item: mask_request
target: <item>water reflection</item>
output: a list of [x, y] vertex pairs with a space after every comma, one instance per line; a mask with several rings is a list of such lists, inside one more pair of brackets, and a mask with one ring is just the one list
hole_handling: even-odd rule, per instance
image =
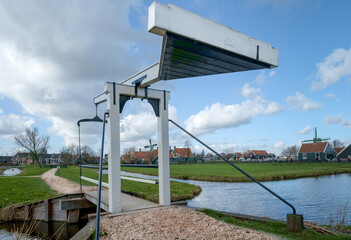
[[[339, 174], [337, 175], [323, 176], [315, 178], [304, 178], [291, 180], [264, 182], [265, 185], [294, 205], [298, 214], [303, 214], [306, 221], [316, 222], [319, 224], [328, 224], [330, 216], [337, 213], [344, 205], [349, 204], [346, 216], [346, 223], [351, 225], [351, 174]], [[267, 192], [255, 183], [234, 183], [212, 182], [172, 179], [176, 181], [188, 183], [201, 186], [203, 192], [197, 197], [188, 201], [188, 205], [191, 206], [252, 215], [270, 217], [275, 219], [286, 220], [286, 213], [292, 213], [291, 208]], [[122, 175], [153, 179], [157, 179], [157, 177], [131, 173], [122, 172]]]
[[15, 237], [11, 234], [17, 230], [23, 230], [25, 231], [33, 227], [34, 223], [35, 227], [31, 233], [29, 239], [28, 236], [20, 239], [28, 239], [32, 240], [36, 239], [47, 240], [64, 240], [69, 239], [73, 236], [82, 228], [87, 224], [87, 220], [83, 220], [76, 224], [69, 224], [65, 222], [49, 222], [49, 223], [41, 221], [29, 222], [16, 222], [4, 223], [0, 224], [0, 239], [6, 239], [6, 237], [10, 236], [12, 237], [8, 239], [19, 239]]
[[17, 175], [21, 173], [21, 170], [17, 168], [9, 168], [11, 169], [4, 170], [2, 175], [0, 176], [13, 176]]

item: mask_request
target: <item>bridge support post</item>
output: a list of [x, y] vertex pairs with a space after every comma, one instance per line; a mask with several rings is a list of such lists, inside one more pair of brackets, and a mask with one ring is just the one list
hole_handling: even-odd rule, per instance
[[170, 205], [171, 201], [170, 196], [170, 176], [169, 153], [169, 134], [168, 111], [168, 101], [170, 96], [168, 92], [164, 92], [164, 97], [159, 100], [159, 111], [160, 115], [157, 120], [158, 124], [158, 162], [159, 184], [159, 204], [164, 205]]
[[300, 232], [302, 231], [304, 227], [303, 220], [303, 215], [289, 214], [287, 214], [287, 225], [288, 231], [293, 232]]
[[121, 179], [120, 152], [120, 105], [119, 103], [120, 95], [118, 92], [118, 88], [116, 89], [111, 84], [107, 84], [108, 96], [108, 100], [107, 102], [109, 111], [108, 126], [108, 164], [109, 194], [109, 212], [114, 213], [120, 213], [122, 208], [121, 199]]

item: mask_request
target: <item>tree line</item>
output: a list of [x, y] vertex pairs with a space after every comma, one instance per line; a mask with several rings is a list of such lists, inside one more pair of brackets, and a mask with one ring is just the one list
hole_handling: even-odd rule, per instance
[[[48, 153], [49, 143], [50, 137], [47, 135], [40, 135], [38, 128], [34, 127], [35, 128], [26, 128], [24, 133], [14, 137], [15, 142], [19, 147], [23, 148], [30, 154], [33, 159], [35, 163], [41, 167], [40, 158], [44, 155]], [[72, 144], [67, 145], [69, 146], [64, 146], [60, 148], [59, 154], [61, 154], [61, 159], [64, 164], [79, 164], [79, 149], [78, 145]], [[99, 155], [90, 147], [85, 145], [81, 147], [82, 164], [95, 163]]]

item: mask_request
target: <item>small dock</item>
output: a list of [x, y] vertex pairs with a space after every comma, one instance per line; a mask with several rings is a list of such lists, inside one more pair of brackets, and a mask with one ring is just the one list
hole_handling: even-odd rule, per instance
[[[158, 207], [160, 207], [160, 205], [143, 199], [132, 196], [127, 194], [121, 193], [122, 203], [122, 212], [126, 212], [144, 209]], [[108, 212], [108, 203], [109, 195], [108, 190], [102, 190], [101, 193], [101, 208], [107, 212]], [[98, 192], [96, 191], [90, 191], [85, 193], [84, 192], [84, 196], [87, 200], [96, 205], [97, 203], [97, 196]]]
[[[14, 207], [10, 220], [20, 220], [29, 221], [33, 219], [47, 221], [65, 221], [69, 223], [75, 223], [82, 219], [88, 219], [90, 215], [95, 214], [97, 201], [97, 191], [90, 191], [83, 194], [68, 194], [44, 200]], [[160, 207], [160, 205], [149, 201], [126, 194], [122, 193], [122, 212], [130, 212], [140, 210]], [[101, 208], [108, 213], [108, 190], [102, 190], [101, 201]]]

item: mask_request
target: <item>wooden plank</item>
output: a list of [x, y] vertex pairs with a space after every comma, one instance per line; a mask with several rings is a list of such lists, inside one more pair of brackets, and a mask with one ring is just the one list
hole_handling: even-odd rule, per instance
[[79, 219], [79, 215], [80, 211], [79, 209], [74, 209], [76, 210], [68, 210], [67, 213], [68, 211], [67, 218], [67, 222], [70, 223], [77, 223]]
[[302, 232], [303, 228], [304, 228], [303, 223], [303, 216], [301, 215], [287, 214], [287, 225], [288, 231], [293, 232]]
[[50, 201], [49, 200], [45, 200], [44, 202], [45, 212], [44, 217], [46, 222], [47, 222], [51, 221], [52, 211], [52, 205]]
[[72, 210], [77, 209], [88, 208], [95, 207], [95, 205], [89, 201], [84, 198], [74, 198], [76, 199], [72, 199], [62, 200], [60, 202], [60, 209], [63, 210]]

